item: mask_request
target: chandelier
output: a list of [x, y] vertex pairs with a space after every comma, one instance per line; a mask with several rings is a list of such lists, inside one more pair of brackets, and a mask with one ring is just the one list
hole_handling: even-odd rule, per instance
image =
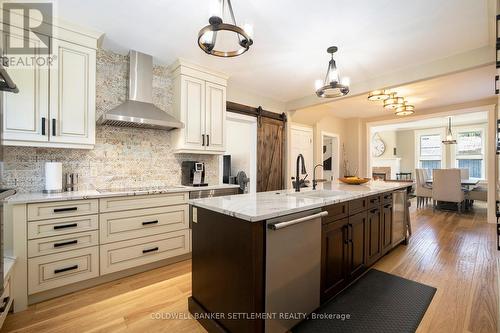
[[451, 120], [452, 116], [448, 117], [448, 125], [446, 139], [441, 142], [444, 144], [457, 144], [457, 142], [453, 137]]
[[329, 62], [327, 72], [324, 81], [318, 80], [315, 82], [316, 94], [317, 96], [323, 98], [334, 98], [344, 96], [349, 93], [349, 82], [347, 78], [344, 78], [340, 83], [339, 75], [333, 55], [338, 49], [336, 46], [332, 46], [327, 49], [327, 53], [331, 54], [331, 59]]
[[[209, 18], [209, 24], [201, 29], [198, 34], [198, 45], [207, 54], [220, 57], [233, 57], [238, 56], [248, 51], [253, 42], [251, 36], [252, 32], [252, 28], [249, 24], [242, 28], [237, 25], [236, 21], [230, 0], [217, 0], [218, 7], [216, 11], [217, 13]], [[216, 48], [218, 32], [227, 32], [235, 34], [237, 38], [237, 44], [234, 49], [228, 51], [218, 50]], [[229, 13], [229, 17], [228, 20], [224, 20], [226, 9]]]

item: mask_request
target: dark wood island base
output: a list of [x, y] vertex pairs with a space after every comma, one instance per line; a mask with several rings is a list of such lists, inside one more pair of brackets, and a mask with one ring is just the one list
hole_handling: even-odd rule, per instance
[[[196, 212], [192, 221], [192, 295], [188, 301], [188, 309], [208, 332], [217, 332], [258, 333], [266, 331], [266, 221], [251, 222], [203, 208], [193, 206]], [[323, 207], [321, 210], [328, 212], [328, 216], [321, 218], [321, 270], [320, 293], [321, 304], [324, 304], [366, 272], [368, 268], [400, 242], [394, 243], [392, 238], [393, 230], [393, 190], [381, 194], [373, 195]], [[260, 313], [261, 317], [248, 317]]]

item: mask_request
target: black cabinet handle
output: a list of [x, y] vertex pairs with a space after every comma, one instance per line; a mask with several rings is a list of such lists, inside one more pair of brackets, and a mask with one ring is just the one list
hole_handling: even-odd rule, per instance
[[69, 267], [68, 267], [54, 270], [54, 274], [56, 274], [72, 270], [78, 269], [79, 266], [78, 265], [74, 265]]
[[42, 124], [41, 122], [41, 129], [42, 135], [44, 135], [45, 137], [46, 133], [46, 119], [47, 118], [43, 117], [41, 119]]
[[157, 220], [153, 220], [155, 221], [150, 221], [142, 222], [142, 225], [147, 225], [156, 224], [160, 222]]
[[143, 255], [144, 254], [146, 253], [158, 251], [159, 249], [158, 247], [154, 247], [154, 248], [142, 250]]
[[390, 208], [393, 206], [391, 204], [387, 204], [383, 207], [386, 208]]
[[56, 119], [54, 118], [52, 118], [52, 136], [56, 136]]
[[205, 146], [205, 136], [206, 135], [202, 134], [202, 146]]
[[76, 244], [78, 243], [78, 240], [70, 240], [72, 241], [68, 241], [59, 243], [55, 243], [53, 244], [54, 248], [56, 248], [69, 245]]
[[60, 212], [75, 211], [79, 208], [77, 207], [67, 207], [65, 208], [57, 208], [53, 209], [53, 212], [56, 213]]
[[79, 225], [76, 223], [70, 223], [72, 224], [58, 225], [54, 226], [53, 228], [54, 230], [70, 228], [76, 227]]
[[209, 146], [210, 145], [209, 136], [207, 133], [207, 146]]

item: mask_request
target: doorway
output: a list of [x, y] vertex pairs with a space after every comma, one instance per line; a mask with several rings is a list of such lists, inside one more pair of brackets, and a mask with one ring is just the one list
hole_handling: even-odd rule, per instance
[[314, 150], [313, 141], [313, 128], [301, 125], [292, 124], [290, 128], [290, 154], [288, 170], [289, 170], [289, 179], [287, 179], [287, 187], [290, 188], [292, 187], [292, 182], [291, 177], [296, 177], [296, 162], [298, 154], [302, 154], [304, 158], [305, 166], [306, 170], [308, 174], [308, 180], [312, 180], [312, 174], [314, 165], [313, 162], [313, 154]]
[[322, 163], [323, 167], [322, 178], [328, 181], [332, 181], [340, 177], [340, 173], [340, 158], [339, 160], [340, 148], [339, 137], [337, 134], [322, 132]]
[[[231, 156], [231, 175], [236, 176], [239, 171], [244, 171], [250, 179], [248, 186], [249, 193], [256, 193], [257, 187], [257, 118], [229, 112], [227, 114], [227, 141], [226, 154]], [[222, 170], [222, 165], [219, 169]]]

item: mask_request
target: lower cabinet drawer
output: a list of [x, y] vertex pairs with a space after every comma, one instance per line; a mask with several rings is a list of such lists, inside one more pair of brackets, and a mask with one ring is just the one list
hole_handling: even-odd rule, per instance
[[28, 259], [28, 294], [32, 294], [93, 278], [99, 276], [99, 250], [98, 246], [86, 248]]
[[102, 245], [100, 247], [100, 265], [101, 275], [110, 273], [146, 264], [160, 260], [184, 254], [189, 253], [189, 229], [178, 231], [119, 242]]
[[98, 231], [90, 231], [88, 232], [83, 232], [39, 239], [31, 240], [28, 241], [28, 257], [30, 258], [50, 254], [58, 253], [82, 248], [99, 245], [98, 236]]
[[71, 217], [29, 222], [27, 231], [29, 240], [34, 239], [61, 235], [93, 230], [97, 230], [99, 226], [98, 223], [98, 215], [89, 215], [85, 216]]
[[171, 206], [118, 212], [106, 213], [100, 215], [100, 242], [103, 244], [120, 241], [149, 236], [185, 229], [189, 227], [188, 205]]

